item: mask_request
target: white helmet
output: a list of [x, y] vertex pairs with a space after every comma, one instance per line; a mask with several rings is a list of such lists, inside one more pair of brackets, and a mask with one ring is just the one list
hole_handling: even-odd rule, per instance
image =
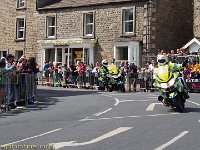
[[158, 64], [161, 65], [161, 66], [166, 64], [167, 60], [166, 56], [164, 55], [158, 55], [157, 60]]
[[108, 61], [104, 59], [104, 61], [103, 59], [101, 63], [102, 65], [107, 67], [108, 65]]

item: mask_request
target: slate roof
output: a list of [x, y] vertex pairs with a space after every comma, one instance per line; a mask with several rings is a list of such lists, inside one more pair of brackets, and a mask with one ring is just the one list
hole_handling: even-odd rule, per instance
[[[90, 6], [99, 5], [112, 4], [116, 3], [133, 2], [145, 2], [150, 0], [46, 0], [48, 1], [45, 5], [43, 2], [43, 5], [39, 5], [38, 8], [39, 9], [48, 9], [65, 8], [70, 8], [77, 7]], [[40, 4], [40, 0], [38, 0], [39, 2]]]

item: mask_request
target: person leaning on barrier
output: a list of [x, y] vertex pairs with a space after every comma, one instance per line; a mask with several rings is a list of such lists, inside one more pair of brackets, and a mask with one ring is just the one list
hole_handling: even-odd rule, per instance
[[[167, 57], [164, 55], [158, 55], [157, 60], [158, 64], [156, 68], [155, 67], [153, 77], [154, 83], [154, 87], [157, 87], [158, 83], [157, 78], [158, 80], [158, 76], [159, 72], [158, 74], [159, 67], [167, 65], [169, 68], [169, 72], [177, 73], [177, 74], [180, 72], [177, 72], [187, 65], [188, 61], [189, 60], [185, 60], [183, 64], [179, 64], [170, 62], [167, 62]], [[187, 100], [189, 97], [188, 92], [185, 85], [184, 86], [184, 81], [183, 83], [179, 77], [179, 81], [174, 85], [177, 90], [183, 94], [186, 98]], [[159, 91], [161, 94], [161, 95], [164, 99], [163, 103], [165, 104], [165, 99], [167, 99], [166, 93], [165, 93], [163, 89], [159, 89]]]
[[11, 65], [11, 66], [6, 68], [6, 60], [5, 58], [1, 58], [0, 61], [0, 104], [1, 108], [0, 106], [1, 111], [4, 111], [4, 108], [2, 104], [4, 97], [4, 88], [6, 84], [6, 80], [7, 74], [8, 73], [16, 68], [16, 64]]

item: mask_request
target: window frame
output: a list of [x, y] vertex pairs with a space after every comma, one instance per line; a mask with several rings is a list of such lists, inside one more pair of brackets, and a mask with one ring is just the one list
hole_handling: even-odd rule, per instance
[[9, 53], [9, 49], [0, 49], [0, 57], [7, 57], [5, 56], [3, 56], [3, 52], [6, 52], [6, 55]]
[[[15, 49], [15, 58], [18, 59], [24, 54], [24, 50], [17, 49], [16, 51]], [[19, 53], [17, 52], [22, 52], [22, 54], [19, 58]]]
[[[56, 33], [57, 23], [57, 19], [56, 14], [52, 14], [50, 15], [46, 15], [45, 18], [45, 35], [46, 39], [55, 39], [56, 37]], [[49, 26], [48, 23], [48, 18], [51, 18], [49, 17], [53, 18], [54, 16], [55, 20], [55, 25], [53, 26]], [[54, 36], [50, 36], [48, 35], [49, 33], [49, 27], [54, 28]]]
[[[95, 26], [95, 18], [94, 20], [95, 15], [94, 11], [89, 11], [91, 12], [84, 12], [83, 15], [83, 36], [86, 37], [94, 38], [95, 32], [95, 28], [94, 30]], [[86, 20], [87, 15], [89, 15], [90, 14], [94, 15], [92, 16], [93, 18], [92, 17], [93, 22], [92, 23], [88, 23], [88, 25], [86, 22], [87, 18]], [[88, 34], [86, 33], [87, 29], [87, 25], [90, 26], [92, 25], [92, 34]]]
[[[28, 1], [24, 0], [17, 0], [16, 8], [19, 9], [27, 8], [26, 7], [26, 2]], [[23, 2], [25, 4], [22, 6], [19, 5]]]
[[[135, 13], [136, 9], [135, 6], [133, 7], [125, 7], [121, 9], [121, 23], [122, 31], [122, 35], [135, 35], [135, 30], [136, 16], [136, 11]], [[133, 14], [133, 20], [125, 20], [125, 11], [129, 11], [127, 10], [132, 10]], [[128, 23], [132, 22], [133, 24], [133, 31], [131, 32], [126, 32], [126, 28], [125, 23], [129, 22]]]
[[[16, 18], [16, 40], [25, 40], [26, 24], [25, 17], [24, 16], [20, 16]], [[24, 20], [24, 25], [23, 29], [19, 29], [19, 20], [22, 19]], [[23, 37], [19, 37], [19, 32], [23, 31], [21, 32], [23, 32]]]

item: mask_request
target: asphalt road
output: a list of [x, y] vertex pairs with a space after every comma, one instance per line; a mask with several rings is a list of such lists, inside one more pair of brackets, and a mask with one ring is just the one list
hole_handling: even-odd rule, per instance
[[0, 113], [0, 141], [1, 149], [49, 149], [72, 150], [164, 150], [199, 150], [200, 148], [200, 94], [190, 94], [190, 98], [186, 103], [186, 108], [184, 113], [178, 113], [169, 108], [165, 107], [157, 101], [157, 93], [122, 93], [114, 92], [110, 93], [93, 90], [86, 90], [40, 87], [38, 93], [40, 99], [39, 103], [36, 104], [27, 108], [19, 108], [9, 113]]

